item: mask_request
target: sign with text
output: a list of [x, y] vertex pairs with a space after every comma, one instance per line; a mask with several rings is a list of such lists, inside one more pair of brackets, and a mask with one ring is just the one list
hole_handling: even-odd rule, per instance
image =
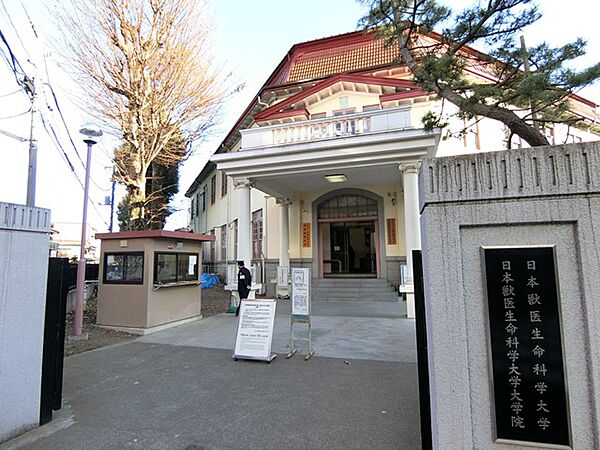
[[310, 272], [308, 268], [292, 268], [292, 316], [310, 316]]
[[234, 358], [271, 361], [271, 349], [275, 317], [276, 303], [274, 300], [242, 300], [234, 353]]
[[278, 266], [277, 269], [277, 286], [282, 287], [287, 287], [288, 285], [288, 267], [286, 266]]
[[569, 413], [563, 355], [559, 295], [555, 262], [555, 248], [550, 246], [533, 247], [483, 247], [487, 292], [493, 385], [493, 399], [495, 412], [496, 436], [499, 441], [522, 442], [537, 444], [549, 444], [568, 447], [570, 443]]

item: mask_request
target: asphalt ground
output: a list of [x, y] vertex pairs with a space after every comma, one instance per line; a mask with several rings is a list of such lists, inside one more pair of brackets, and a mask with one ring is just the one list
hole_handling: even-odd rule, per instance
[[[270, 363], [232, 359], [236, 320], [233, 315], [220, 315], [149, 335], [132, 342], [75, 355], [65, 360], [63, 407], [51, 423], [1, 445], [0, 449], [18, 448], [35, 449], [293, 449], [420, 449], [417, 379], [414, 348], [414, 322], [390, 313], [388, 304], [378, 313], [372, 304], [362, 317], [359, 313], [360, 305], [337, 305], [337, 310], [346, 316], [329, 314], [336, 305], [317, 306], [313, 319], [316, 356], [306, 362], [299, 354], [290, 359], [285, 358], [285, 343], [289, 337], [289, 310], [283, 304], [277, 315], [273, 349], [279, 356]], [[397, 353], [388, 350], [395, 344]], [[221, 340], [211, 341], [215, 336], [221, 336]]]

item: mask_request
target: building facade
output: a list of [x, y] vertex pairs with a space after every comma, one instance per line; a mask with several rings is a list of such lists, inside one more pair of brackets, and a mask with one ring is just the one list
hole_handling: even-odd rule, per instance
[[[408, 316], [412, 315], [411, 294], [411, 250], [420, 248], [420, 238], [417, 178], [422, 158], [498, 150], [525, 146], [517, 137], [508, 143], [509, 134], [498, 121], [478, 118], [469, 123], [451, 120], [446, 130], [424, 131], [421, 118], [430, 111], [451, 116], [455, 110], [415, 84], [406, 68], [395, 64], [397, 50], [374, 37], [374, 33], [353, 32], [293, 46], [249, 105], [186, 193], [190, 200], [190, 228], [195, 232], [213, 234], [216, 240], [205, 251], [204, 259], [211, 265], [205, 269], [227, 274], [227, 265], [241, 259], [259, 267], [258, 276], [271, 296], [277, 292], [278, 267], [310, 267], [314, 278], [380, 278], [408, 293]], [[551, 143], [576, 142], [598, 139], [593, 133], [564, 126], [556, 126], [545, 130]], [[594, 104], [577, 97], [572, 100], [577, 113], [592, 121], [599, 119]], [[467, 76], [483, 78], [487, 75], [472, 68]], [[278, 293], [285, 294], [285, 283], [280, 280]]]

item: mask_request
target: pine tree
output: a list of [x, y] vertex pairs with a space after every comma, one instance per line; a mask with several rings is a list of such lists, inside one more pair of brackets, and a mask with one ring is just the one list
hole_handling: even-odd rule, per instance
[[[556, 49], [544, 42], [526, 50], [519, 40], [522, 30], [542, 17], [538, 7], [533, 0], [493, 0], [478, 2], [462, 11], [455, 11], [435, 0], [359, 0], [370, 9], [358, 24], [365, 29], [375, 29], [388, 44], [399, 46], [400, 62], [408, 67], [417, 83], [422, 89], [454, 104], [459, 108], [459, 117], [467, 120], [480, 116], [500, 121], [514, 134], [518, 135], [531, 146], [549, 145], [542, 128], [546, 123], [566, 123], [572, 125], [582, 121], [581, 117], [572, 113], [569, 106], [572, 95], [582, 88], [591, 84], [600, 77], [600, 63], [581, 70], [570, 69], [567, 63], [584, 54], [586, 44], [581, 38]], [[429, 129], [445, 125], [442, 118], [430, 112], [424, 119], [425, 127]], [[480, 77], [469, 76], [466, 69], [474, 67], [490, 76], [485, 80]], [[478, 45], [485, 53], [475, 50]]]

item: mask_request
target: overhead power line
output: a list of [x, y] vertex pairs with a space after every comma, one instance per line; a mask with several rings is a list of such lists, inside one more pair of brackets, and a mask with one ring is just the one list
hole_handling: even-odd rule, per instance
[[17, 140], [21, 142], [26, 142], [30, 140], [22, 137], [7, 131], [3, 130], [0, 129], [0, 134], [10, 137]]
[[28, 113], [32, 110], [32, 106], [30, 106], [26, 111], [13, 115], [10, 116], [0, 117], [0, 120], [5, 120], [14, 118], [22, 116]]

